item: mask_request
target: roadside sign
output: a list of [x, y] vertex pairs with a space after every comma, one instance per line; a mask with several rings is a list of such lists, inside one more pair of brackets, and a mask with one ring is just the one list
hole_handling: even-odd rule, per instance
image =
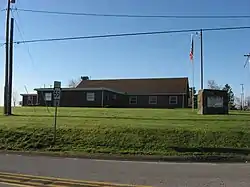
[[60, 105], [60, 100], [54, 100], [54, 106], [57, 107]]
[[55, 100], [60, 100], [61, 93], [61, 89], [59, 88], [55, 88], [53, 92], [54, 101]]
[[61, 88], [61, 82], [59, 81], [54, 81], [54, 88]]
[[54, 86], [53, 97], [55, 109], [54, 122], [54, 140], [53, 142], [55, 146], [56, 143], [56, 137], [57, 121], [57, 109], [60, 104], [61, 92], [61, 82], [59, 81], [54, 81]]

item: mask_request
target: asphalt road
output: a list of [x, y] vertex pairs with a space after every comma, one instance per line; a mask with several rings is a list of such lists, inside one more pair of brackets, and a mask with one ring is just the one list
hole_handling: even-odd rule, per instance
[[[61, 158], [37, 156], [31, 157], [32, 156], [8, 155], [0, 154], [0, 180], [1, 178], [1, 173], [18, 173], [39, 176], [43, 176], [61, 178], [80, 180], [105, 182], [125, 184], [132, 184], [167, 187], [220, 187], [224, 186], [229, 187], [243, 187], [250, 186], [250, 164], [212, 164], [196, 163], [198, 164], [190, 163], [168, 163], [146, 162], [109, 161], [84, 159]], [[6, 185], [0, 185], [1, 187]]]

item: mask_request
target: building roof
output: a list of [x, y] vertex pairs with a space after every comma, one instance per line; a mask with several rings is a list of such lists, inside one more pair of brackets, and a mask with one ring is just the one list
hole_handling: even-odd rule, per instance
[[117, 92], [132, 94], [165, 94], [163, 93], [170, 94], [186, 94], [188, 91], [188, 78], [186, 77], [182, 77], [180, 78], [155, 78], [133, 79], [119, 79], [87, 80], [82, 80], [77, 87], [77, 89], [90, 88], [106, 88], [111, 90], [115, 90]]
[[[124, 92], [118, 92], [118, 91], [107, 88], [101, 87], [96, 87], [98, 88], [93, 87], [89, 87], [87, 88], [61, 88], [61, 91], [100, 91], [105, 90], [113, 92], [115, 92], [119, 93], [124, 94]], [[38, 91], [53, 92], [54, 88], [36, 88], [33, 90]]]
[[29, 94], [19, 94], [22, 96], [37, 96], [37, 94], [33, 93]]

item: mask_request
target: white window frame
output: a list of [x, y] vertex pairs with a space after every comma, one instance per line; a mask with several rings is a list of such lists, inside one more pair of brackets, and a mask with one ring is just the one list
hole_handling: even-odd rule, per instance
[[157, 104], [157, 100], [158, 100], [157, 96], [149, 96], [149, 104]]
[[[178, 96], [169, 96], [169, 104], [173, 105], [178, 103]], [[172, 102], [173, 98], [175, 98], [175, 102]]]
[[86, 100], [89, 101], [95, 101], [95, 93], [93, 92], [87, 92], [86, 96]]
[[[130, 96], [129, 99], [129, 104], [137, 104], [137, 96]], [[133, 99], [135, 99], [135, 102], [132, 102]]]
[[45, 101], [52, 101], [52, 93], [50, 92], [45, 92], [44, 97], [45, 97]]

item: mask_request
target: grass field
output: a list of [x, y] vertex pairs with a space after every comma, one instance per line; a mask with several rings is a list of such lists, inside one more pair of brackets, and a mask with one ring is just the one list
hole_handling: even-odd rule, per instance
[[44, 107], [30, 108], [17, 108], [13, 110], [15, 116], [0, 116], [0, 148], [11, 150], [23, 150], [60, 151], [102, 153], [127, 154], [142, 154], [173, 155], [180, 154], [176, 148], [187, 148], [182, 154], [194, 154], [194, 148], [211, 148], [215, 149], [227, 147], [234, 148], [246, 148], [250, 147], [250, 113], [246, 112], [231, 112], [230, 115], [210, 115], [204, 116], [196, 114], [189, 109], [132, 109], [90, 108], [59, 108], [58, 113], [58, 123], [57, 140], [56, 145], [52, 146], [53, 136], [54, 108], [49, 108], [49, 112]]

